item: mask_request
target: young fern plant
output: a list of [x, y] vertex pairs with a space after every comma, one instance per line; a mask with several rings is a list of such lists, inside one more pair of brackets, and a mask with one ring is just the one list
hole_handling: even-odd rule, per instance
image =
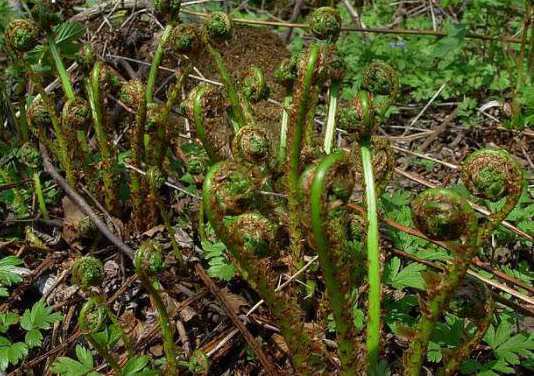
[[130, 356], [133, 354], [132, 350], [131, 341], [118, 324], [118, 320], [106, 304], [105, 297], [98, 292], [98, 288], [102, 283], [104, 276], [104, 272], [102, 262], [93, 256], [84, 256], [75, 260], [71, 269], [73, 283], [77, 285], [90, 296], [83, 306], [79, 315], [78, 322], [80, 329], [88, 342], [108, 364], [112, 369], [115, 375], [121, 375], [121, 368], [113, 355], [111, 349], [104, 343], [98, 340], [97, 333], [104, 329], [107, 321], [110, 319], [117, 327]]
[[[431, 335], [440, 317], [449, 308], [449, 301], [464, 279], [471, 261], [476, 255], [495, 229], [518, 203], [524, 184], [523, 172], [518, 162], [507, 152], [501, 149], [484, 149], [474, 152], [466, 158], [462, 164], [462, 179], [467, 188], [474, 196], [492, 201], [504, 200], [503, 206], [491, 214], [486, 222], [479, 224], [473, 209], [463, 197], [451, 190], [440, 188], [431, 189], [423, 192], [412, 202], [412, 211], [415, 224], [430, 239], [444, 241], [454, 256], [454, 260], [447, 269], [443, 276], [429, 275], [427, 279], [428, 290], [425, 299], [421, 300], [421, 316], [413, 334], [413, 338], [408, 349], [404, 355], [404, 375], [409, 376], [420, 375], [425, 355]], [[462, 358], [468, 355], [467, 351], [459, 351], [453, 361], [448, 363], [444, 369], [445, 374], [453, 374], [461, 363]], [[488, 326], [482, 324], [482, 329]], [[468, 344], [467, 348], [473, 346]]]
[[135, 271], [141, 282], [143, 287], [148, 293], [158, 313], [158, 318], [163, 340], [163, 344], [166, 360], [166, 368], [163, 374], [171, 376], [178, 375], [177, 358], [177, 350], [174, 341], [174, 331], [155, 276], [163, 270], [165, 266], [161, 245], [155, 241], [150, 240], [142, 243], [137, 250], [134, 261]]

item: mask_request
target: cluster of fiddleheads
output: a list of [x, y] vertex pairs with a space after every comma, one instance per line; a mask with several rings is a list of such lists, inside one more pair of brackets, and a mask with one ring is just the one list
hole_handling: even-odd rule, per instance
[[[462, 165], [462, 179], [465, 185], [474, 196], [493, 201], [504, 199], [505, 203], [500, 209], [492, 213], [486, 222], [479, 223], [474, 210], [465, 198], [449, 189], [437, 188], [422, 192], [412, 203], [412, 210], [415, 224], [423, 233], [431, 239], [443, 241], [453, 254], [454, 260], [441, 277], [433, 276], [427, 278], [427, 294], [421, 302], [421, 318], [413, 333], [413, 339], [404, 357], [405, 375], [419, 375], [431, 335], [441, 315], [445, 313], [452, 298], [464, 279], [470, 264], [497, 225], [504, 220], [518, 202], [523, 188], [523, 174], [519, 165], [507, 151], [500, 149], [482, 149], [467, 156]], [[446, 362], [443, 370], [444, 374], [450, 375], [455, 373], [463, 360], [469, 355], [469, 350], [479, 342], [487, 328], [493, 312], [490, 301], [486, 299], [489, 305], [477, 311], [483, 317], [478, 319], [477, 332], [454, 352]]]
[[[381, 275], [377, 201], [391, 176], [394, 162], [388, 141], [375, 135], [378, 127], [400, 90], [395, 71], [384, 63], [374, 62], [363, 73], [362, 87], [348, 101], [341, 97], [345, 69], [334, 45], [341, 31], [341, 18], [333, 8], [320, 8], [311, 14], [308, 28], [314, 38], [301, 54], [285, 60], [274, 75], [286, 89], [279, 133], [256, 120], [254, 105], [270, 96], [266, 77], [260, 68], [252, 66], [236, 80], [226, 66], [220, 50], [233, 34], [232, 19], [225, 13], [213, 12], [202, 26], [177, 23], [181, 1], [154, 1], [154, 10], [168, 22], [159, 38], [146, 83], [140, 80], [124, 81], [87, 46], [81, 48], [77, 61], [85, 76], [83, 90], [87, 99], [77, 94], [55, 45], [49, 19], [37, 16], [38, 21], [14, 20], [6, 31], [7, 46], [14, 57], [25, 55], [44, 35], [65, 95], [60, 99], [44, 92], [40, 73], [28, 70], [39, 94], [25, 110], [33, 135], [55, 153], [72, 186], [87, 179], [102, 180], [101, 192], [107, 210], [115, 214], [120, 207], [116, 191], [117, 163], [106, 112], [108, 96], [112, 94], [131, 112], [129, 142], [131, 167], [147, 171], [144, 177], [133, 172], [129, 177], [133, 226], [140, 231], [162, 219], [171, 230], [161, 197], [166, 177], [173, 173], [168, 166], [169, 139], [173, 107], [179, 103], [179, 113], [193, 124], [195, 137], [201, 142], [187, 151], [184, 169], [203, 183], [203, 212], [219, 239], [224, 242], [243, 276], [264, 298], [288, 344], [294, 367], [299, 374], [310, 374], [328, 368], [318, 333], [304, 326], [305, 312], [291, 292], [275, 293], [280, 256], [286, 256], [291, 272], [303, 265], [304, 254], [317, 254], [327, 297], [334, 318], [341, 373], [348, 375], [375, 372], [379, 359], [381, 328]], [[473, 288], [486, 304], [471, 311], [448, 306], [451, 299], [461, 300], [462, 285], [469, 263], [489, 235], [517, 203], [523, 178], [519, 165], [503, 150], [482, 150], [467, 157], [462, 167], [462, 180], [474, 196], [493, 201], [505, 198], [504, 206], [484, 221], [478, 218], [465, 199], [454, 191], [440, 188], [423, 192], [412, 204], [414, 223], [429, 239], [440, 241], [453, 252], [454, 260], [441, 278], [427, 274], [427, 291], [421, 302], [422, 314], [405, 357], [405, 375], [419, 374], [433, 328], [450, 307], [474, 322], [477, 331], [445, 359], [442, 374], [453, 374], [487, 329], [494, 308], [487, 289]], [[154, 97], [160, 64], [166, 56], [186, 56], [205, 49], [218, 73], [223, 88], [204, 83], [194, 87], [180, 104], [179, 95], [189, 72], [187, 58], [161, 104]], [[177, 372], [178, 363], [174, 336], [155, 276], [163, 269], [163, 257], [158, 243], [142, 243], [135, 260], [136, 271], [159, 313], [169, 375]], [[365, 237], [368, 258], [360, 260], [351, 245], [353, 216], [347, 204], [357, 198], [355, 187], [362, 188], [366, 208]], [[87, 332], [88, 341], [112, 316], [101, 297], [91, 296], [80, 315], [80, 328]], [[364, 283], [363, 265], [367, 264], [368, 305], [366, 347], [352, 322], [353, 289]], [[99, 284], [101, 264], [85, 257], [73, 266], [73, 278], [83, 290]], [[92, 344], [117, 373], [117, 361], [96, 343]], [[325, 122], [319, 131], [315, 121], [321, 104], [326, 104]], [[346, 132], [344, 148], [336, 142], [337, 127]], [[89, 221], [83, 233], [93, 233], [93, 221]], [[58, 99], [63, 107], [58, 117], [54, 101]], [[86, 136], [93, 131], [96, 142], [91, 144]], [[46, 140], [52, 126], [54, 141]], [[97, 148], [98, 158], [91, 156]]]

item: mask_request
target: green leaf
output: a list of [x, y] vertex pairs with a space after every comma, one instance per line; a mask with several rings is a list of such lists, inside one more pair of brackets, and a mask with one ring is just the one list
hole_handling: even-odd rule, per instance
[[121, 376], [134, 376], [139, 375], [139, 372], [143, 371], [145, 367], [149, 364], [150, 358], [146, 356], [140, 356], [129, 359], [125, 366], [121, 371]]
[[45, 330], [49, 329], [53, 323], [62, 319], [63, 315], [60, 313], [55, 312], [54, 314], [52, 311], [52, 307], [47, 307], [44, 302], [45, 301], [40, 300], [32, 306], [31, 310], [27, 308], [21, 318], [21, 327], [27, 331], [34, 329], [38, 329]]
[[41, 345], [43, 339], [43, 335], [41, 333], [38, 329], [33, 329], [29, 331], [28, 331], [25, 336], [25, 342], [28, 346], [30, 348], [37, 347]]
[[425, 283], [420, 273], [426, 269], [424, 265], [417, 263], [411, 263], [401, 270], [401, 261], [398, 257], [394, 257], [386, 266], [384, 274], [384, 282], [397, 289], [400, 289], [408, 287], [420, 289], [425, 289]]
[[90, 351], [79, 345], [76, 345], [76, 352], [77, 360], [67, 357], [60, 357], [53, 363], [50, 370], [53, 374], [57, 374], [63, 376], [101, 376], [101, 374], [93, 370], [94, 366], [94, 361]]
[[0, 314], [0, 333], [6, 333], [10, 326], [14, 325], [18, 322], [19, 318], [18, 314], [13, 312], [8, 312]]
[[10, 365], [14, 365], [18, 364], [18, 362], [26, 357], [28, 353], [27, 345], [21, 342], [11, 343], [8, 338], [0, 336], [0, 370], [3, 371]]
[[19, 272], [18, 266], [22, 265], [23, 261], [19, 258], [15, 256], [8, 256], [0, 259], [0, 285], [6, 286], [8, 287], [13, 285], [22, 281], [22, 278]]

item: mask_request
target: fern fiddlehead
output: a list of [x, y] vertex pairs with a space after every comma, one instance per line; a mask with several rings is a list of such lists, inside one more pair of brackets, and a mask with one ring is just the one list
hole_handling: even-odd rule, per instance
[[350, 297], [352, 286], [351, 282], [355, 263], [354, 254], [348, 250], [347, 237], [346, 231], [348, 227], [346, 211], [343, 204], [350, 198], [354, 185], [354, 178], [351, 173], [351, 167], [349, 155], [342, 151], [337, 151], [322, 159], [312, 172], [313, 178], [310, 190], [311, 221], [314, 243], [319, 256], [319, 264], [323, 273], [330, 303], [336, 325], [338, 351], [343, 375], [356, 375], [358, 367], [357, 362], [358, 346], [352, 318], [352, 304]]
[[162, 335], [165, 355], [167, 363], [165, 375], [178, 375], [177, 361], [176, 359], [177, 353], [176, 346], [174, 342], [174, 334], [168, 313], [158, 287], [156, 285], [155, 275], [163, 270], [165, 265], [160, 243], [150, 240], [142, 243], [139, 247], [135, 255], [134, 264], [136, 273], [150, 296], [158, 313], [158, 318]]
[[281, 332], [286, 340], [292, 356], [292, 364], [300, 375], [309, 375], [313, 373], [315, 359], [320, 351], [311, 339], [304, 327], [302, 312], [293, 298], [276, 293], [276, 276], [272, 271], [267, 257], [276, 253], [276, 225], [257, 211], [259, 181], [252, 174], [250, 169], [237, 162], [228, 160], [214, 164], [206, 175], [203, 188], [203, 204], [206, 215], [218, 238], [223, 241], [243, 272], [244, 276], [265, 300], [281, 328]]
[[[421, 199], [413, 201], [414, 218], [416, 225], [430, 238], [448, 241], [459, 240], [460, 244], [449, 244], [456, 259], [448, 269], [445, 277], [439, 282], [433, 281], [427, 300], [422, 308], [422, 316], [419, 322], [416, 336], [405, 355], [405, 375], [419, 375], [427, 345], [432, 331], [440, 315], [447, 309], [449, 300], [462, 281], [473, 258], [498, 224], [503, 221], [519, 200], [523, 185], [523, 173], [518, 163], [504, 150], [483, 149], [470, 154], [462, 163], [462, 180], [473, 195], [495, 201], [504, 198], [505, 202], [500, 210], [491, 214], [487, 223], [477, 227], [475, 215], [469, 204], [464, 199], [449, 191], [435, 190], [422, 194]], [[461, 346], [456, 355], [457, 360], [467, 355]], [[453, 362], [445, 367], [445, 371], [456, 369], [458, 364]], [[466, 347], [478, 340], [475, 336], [473, 342], [467, 342]], [[443, 198], [450, 200], [442, 202]]]

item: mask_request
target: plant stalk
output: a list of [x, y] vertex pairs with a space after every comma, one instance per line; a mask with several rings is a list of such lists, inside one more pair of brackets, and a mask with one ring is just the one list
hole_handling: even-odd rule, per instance
[[368, 373], [373, 374], [377, 368], [379, 359], [381, 322], [381, 287], [380, 264], [380, 255], [378, 225], [377, 202], [372, 161], [372, 152], [370, 144], [370, 138], [363, 141], [360, 149], [363, 168], [363, 172], [366, 191], [367, 215], [367, 246], [368, 280], [369, 286], [368, 297], [368, 301], [367, 350]]
[[316, 170], [311, 189], [311, 223], [319, 259], [319, 264], [323, 273], [331, 309], [333, 313], [336, 326], [338, 352], [341, 364], [342, 374], [348, 376], [356, 375], [357, 352], [358, 348], [356, 341], [355, 332], [351, 312], [351, 304], [343, 290], [343, 281], [339, 279], [347, 276], [338, 274], [340, 267], [334, 259], [335, 255], [343, 253], [344, 249], [333, 249], [334, 245], [331, 244], [323, 228], [328, 226], [324, 222], [324, 218], [327, 214], [323, 212], [325, 195], [327, 188], [328, 171], [337, 163], [344, 159], [344, 152], [340, 151], [329, 155], [320, 163]]
[[146, 101], [148, 105], [153, 102], [154, 87], [156, 82], [158, 70], [162, 60], [165, 46], [171, 34], [172, 29], [172, 25], [168, 24], [164, 29], [156, 50], [154, 54], [150, 69], [146, 87]]
[[42, 217], [47, 220], [49, 219], [48, 211], [46, 205], [45, 199], [43, 194], [42, 187], [40, 179], [39, 174], [38, 172], [34, 172], [33, 175], [34, 189], [38, 203], [40, 212]]
[[320, 46], [314, 42], [309, 48], [309, 53], [305, 71], [303, 76], [299, 80], [298, 87], [294, 97], [293, 109], [291, 115], [291, 122], [288, 135], [289, 149], [287, 168], [288, 202], [289, 216], [289, 229], [293, 261], [296, 265], [300, 260], [302, 247], [302, 230], [300, 225], [301, 205], [301, 201], [299, 185], [300, 169], [300, 160], [303, 141], [305, 131], [304, 130], [310, 107], [310, 103], [313, 102], [311, 95], [313, 85], [315, 69], [319, 58]]
[[157, 288], [154, 287], [153, 283], [147, 275], [143, 271], [138, 271], [138, 275], [144, 287], [148, 292], [154, 303], [157, 312], [163, 340], [163, 345], [167, 362], [167, 370], [166, 374], [174, 376], [178, 374], [177, 362], [176, 357], [177, 353], [174, 341], [174, 335], [168, 314], [165, 305]]
[[329, 96], [328, 110], [327, 115], [327, 121], [324, 138], [324, 150], [326, 154], [330, 154], [332, 150], [336, 132], [336, 120], [337, 100], [339, 92], [340, 86], [340, 82], [336, 80], [332, 82], [330, 89]]
[[113, 170], [115, 166], [107, 135], [103, 124], [102, 101], [100, 89], [100, 81], [101, 63], [97, 62], [93, 68], [89, 81], [85, 83], [88, 96], [88, 100], [91, 108], [95, 133], [100, 149], [101, 157], [105, 202], [105, 206], [108, 211], [114, 211], [115, 207], [114, 181]]

